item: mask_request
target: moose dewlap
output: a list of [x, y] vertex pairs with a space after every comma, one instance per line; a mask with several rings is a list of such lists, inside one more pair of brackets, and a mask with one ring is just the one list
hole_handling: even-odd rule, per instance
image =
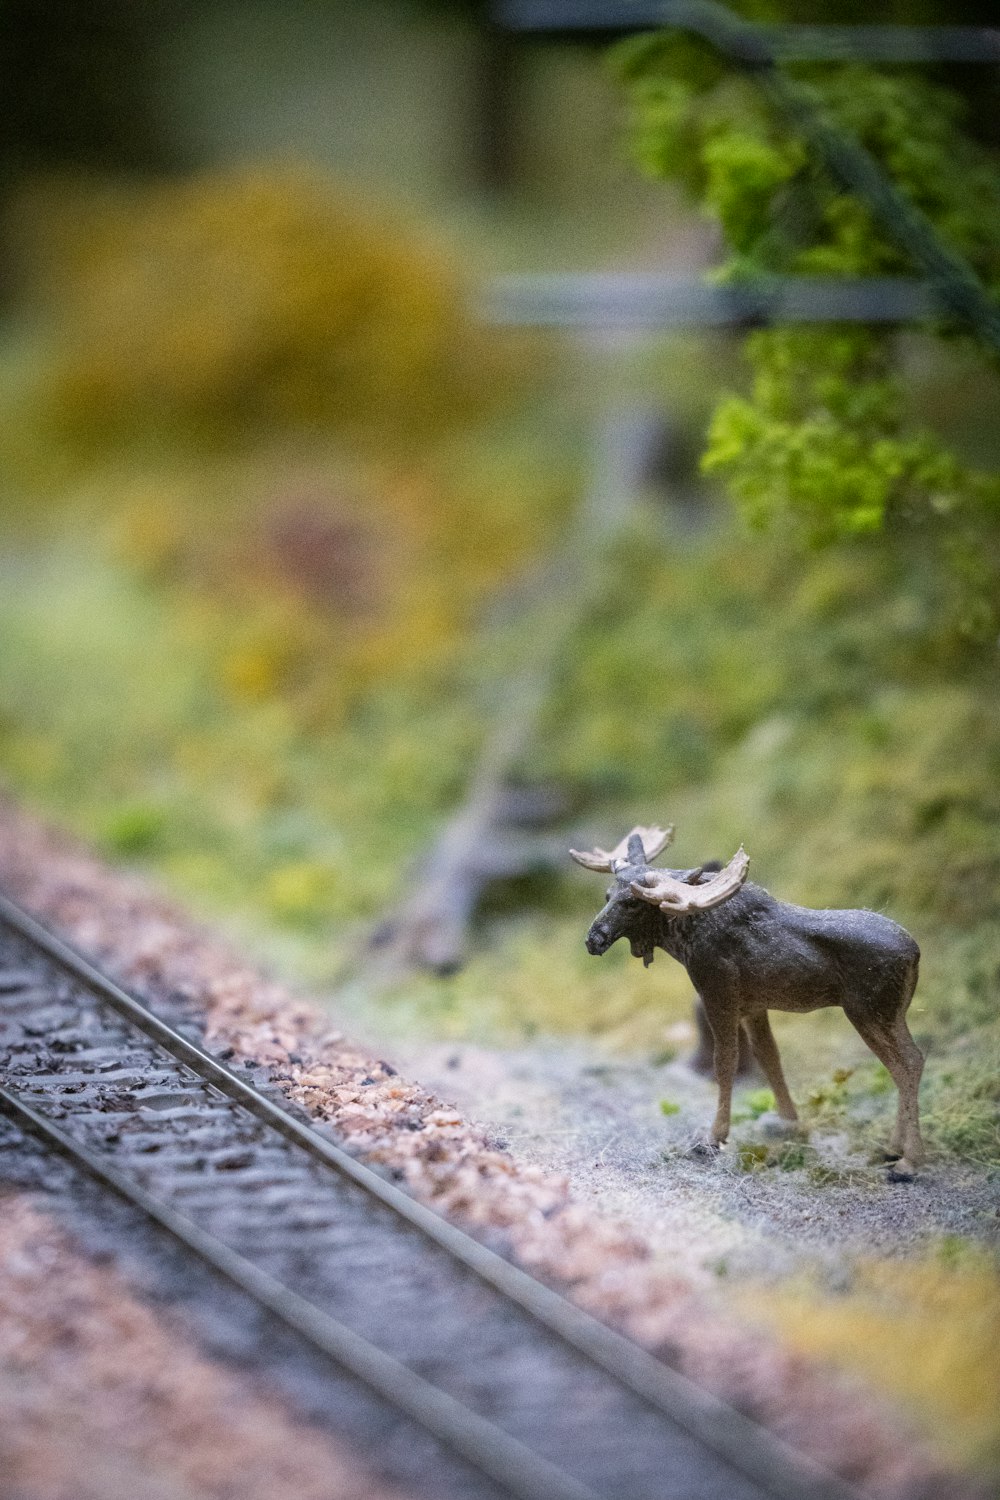
[[891, 1180], [908, 1181], [925, 1156], [919, 1128], [918, 1096], [923, 1060], [904, 1019], [917, 982], [920, 948], [905, 929], [884, 916], [867, 910], [816, 910], [783, 903], [747, 879], [749, 860], [742, 847], [721, 871], [654, 869], [650, 865], [672, 841], [673, 828], [635, 827], [612, 851], [569, 852], [585, 868], [613, 876], [604, 904], [587, 933], [586, 948], [601, 957], [620, 937], [628, 938], [632, 954], [649, 965], [658, 946], [684, 965], [701, 1001], [714, 1039], [714, 1065], [720, 1098], [709, 1141], [718, 1148], [727, 1140], [741, 1026], [771, 1087], [779, 1116], [790, 1122], [799, 1118], [785, 1081], [767, 1011], [806, 1012], [839, 1005], [872, 1052], [887, 1068], [899, 1092], [898, 1112], [887, 1155]]

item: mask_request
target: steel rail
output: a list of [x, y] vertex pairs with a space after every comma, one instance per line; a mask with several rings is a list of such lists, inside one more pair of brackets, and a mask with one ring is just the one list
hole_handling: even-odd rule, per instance
[[206, 1050], [181, 1034], [24, 910], [0, 893], [0, 919], [196, 1074], [317, 1159], [352, 1181], [514, 1304], [742, 1474], [780, 1500], [860, 1500], [856, 1490], [730, 1406], [446, 1220], [229, 1070]]
[[297, 1293], [91, 1152], [4, 1086], [0, 1084], [0, 1109], [22, 1122], [86, 1172], [146, 1214], [218, 1272], [318, 1349], [519, 1500], [599, 1500], [594, 1491], [576, 1480]]
[[699, 279], [652, 272], [515, 274], [494, 278], [484, 289], [478, 310], [486, 320], [500, 324], [641, 331], [694, 326], [755, 326], [776, 322], [887, 322], [896, 324], [923, 321], [940, 311], [931, 286], [921, 280], [899, 277], [848, 278], [793, 276], [759, 277], [752, 281], [715, 286]]

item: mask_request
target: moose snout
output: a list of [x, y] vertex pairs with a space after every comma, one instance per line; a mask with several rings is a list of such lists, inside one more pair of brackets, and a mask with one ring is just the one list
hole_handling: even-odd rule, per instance
[[587, 952], [594, 956], [602, 956], [609, 945], [609, 939], [610, 935], [607, 929], [596, 923], [588, 931], [585, 941]]

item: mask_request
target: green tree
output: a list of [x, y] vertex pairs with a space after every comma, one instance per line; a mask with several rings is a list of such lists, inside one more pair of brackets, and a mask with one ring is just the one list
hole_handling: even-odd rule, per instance
[[[937, 592], [933, 632], [939, 640], [992, 641], [1000, 627], [1000, 479], [963, 461], [939, 436], [916, 423], [908, 408], [895, 330], [856, 325], [777, 326], [749, 334], [745, 346], [753, 377], [749, 393], [724, 396], [711, 421], [703, 467], [721, 476], [753, 525], [783, 524], [814, 544], [875, 532], [933, 559]], [[629, 93], [634, 151], [648, 174], [679, 181], [722, 227], [728, 251], [719, 275], [730, 279], [781, 273], [852, 277], [920, 274], [861, 199], [834, 180], [757, 83], [699, 41], [670, 32], [632, 37], [614, 49], [614, 64]], [[833, 125], [862, 143], [952, 250], [960, 254], [994, 295], [1000, 287], [1000, 175], [991, 146], [968, 130], [966, 104], [958, 93], [915, 67], [878, 70], [852, 65], [797, 66], [795, 74]], [[942, 317], [933, 330], [941, 338], [970, 342], [969, 331]], [[988, 349], [977, 345], [977, 357], [996, 363]]]

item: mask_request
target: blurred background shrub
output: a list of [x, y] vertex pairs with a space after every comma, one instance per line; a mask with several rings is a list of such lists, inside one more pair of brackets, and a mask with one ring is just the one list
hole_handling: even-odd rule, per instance
[[38, 422], [91, 451], [127, 439], [254, 441], [263, 429], [335, 430], [346, 438], [399, 446], [495, 411], [514, 392], [519, 374], [515, 342], [474, 321], [456, 264], [414, 227], [366, 205], [317, 168], [263, 164], [132, 186], [46, 183], [16, 203], [22, 295], [38, 320], [22, 370], [21, 402]]

